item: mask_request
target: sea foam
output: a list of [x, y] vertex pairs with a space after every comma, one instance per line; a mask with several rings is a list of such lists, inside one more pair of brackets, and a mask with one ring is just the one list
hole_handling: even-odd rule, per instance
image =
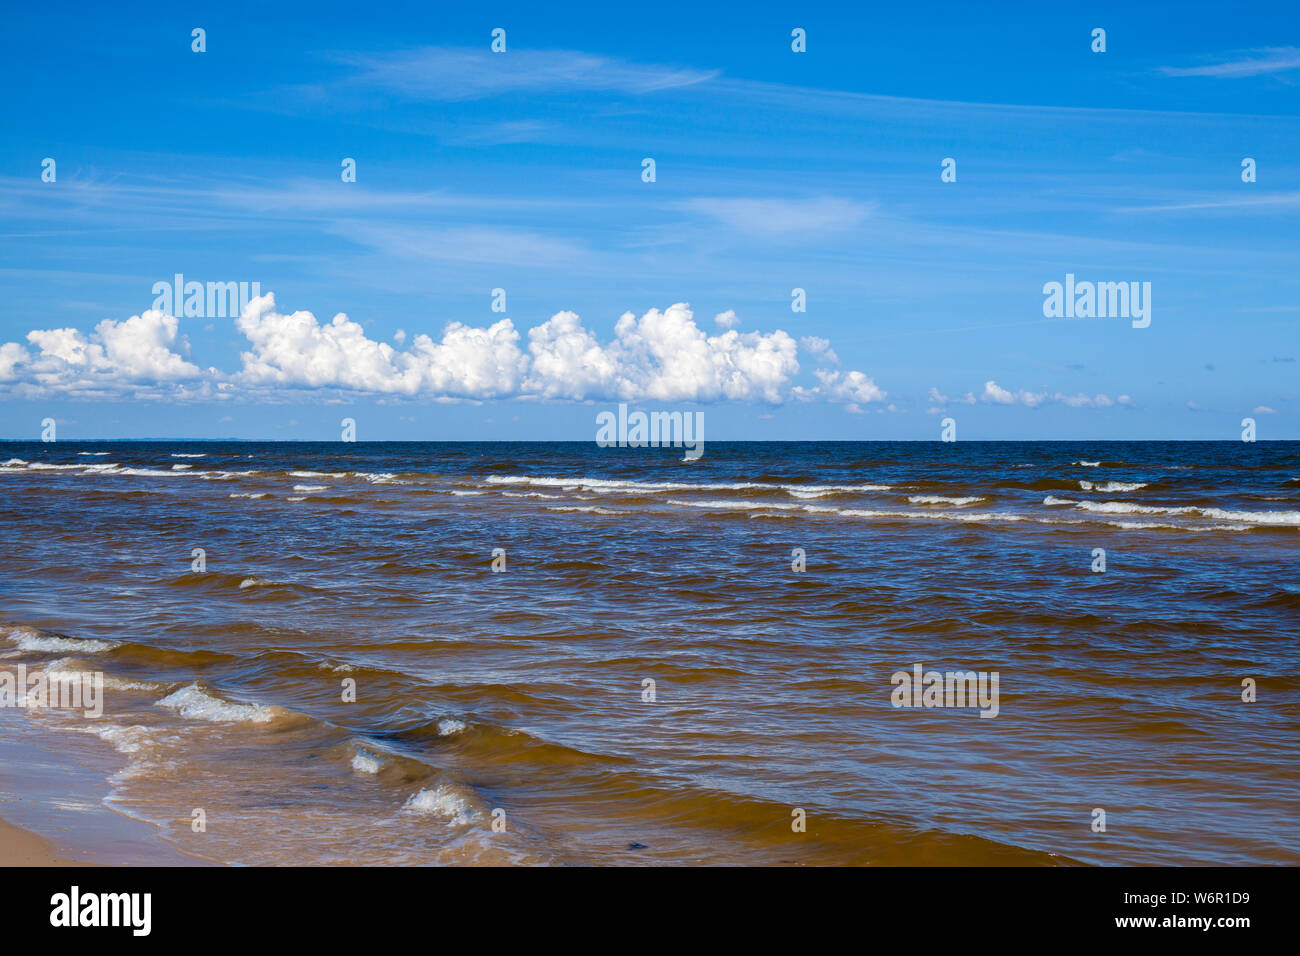
[[240, 704], [224, 700], [212, 694], [197, 683], [193, 683], [176, 691], [156, 702], [156, 706], [175, 711], [185, 718], [220, 723], [266, 723], [275, 718], [278, 712], [277, 708], [251, 704]]

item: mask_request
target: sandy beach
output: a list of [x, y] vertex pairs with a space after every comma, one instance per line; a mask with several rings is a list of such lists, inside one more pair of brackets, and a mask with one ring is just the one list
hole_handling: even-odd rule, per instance
[[84, 865], [63, 859], [56, 852], [53, 844], [38, 835], [10, 824], [0, 818], [0, 866], [46, 867]]

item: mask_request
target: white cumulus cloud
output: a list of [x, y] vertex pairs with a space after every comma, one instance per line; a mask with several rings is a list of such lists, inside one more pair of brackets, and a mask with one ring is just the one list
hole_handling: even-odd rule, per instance
[[[1061, 392], [1050, 392], [1045, 389], [1035, 392], [1023, 389], [1012, 390], [1001, 387], [994, 380], [988, 380], [979, 399], [987, 403], [1005, 405], [1022, 405], [1033, 408], [1048, 403], [1059, 403], [1071, 407], [1107, 408], [1115, 404], [1106, 394], [1090, 396], [1080, 393], [1071, 396]], [[931, 389], [931, 401], [938, 395], [937, 390]]]
[[[234, 324], [245, 340], [240, 367], [228, 372], [198, 368], [185, 357], [189, 350], [175, 317], [151, 311], [120, 322], [105, 320], [89, 336], [70, 328], [31, 331], [27, 337], [30, 348], [15, 342], [0, 345], [0, 382], [6, 390], [35, 394], [161, 395], [234, 399], [316, 391], [438, 400], [523, 399], [565, 401], [607, 400], [672, 403], [826, 401], [856, 406], [882, 400], [886, 393], [864, 372], [815, 368], [813, 387], [799, 386], [799, 343], [783, 330], [744, 332], [729, 327], [711, 334], [699, 326], [688, 304], [622, 315], [604, 341], [572, 311], [559, 312], [531, 329], [519, 330], [508, 317], [482, 328], [451, 321], [436, 335], [399, 333], [390, 340], [371, 339], [362, 325], [341, 312], [326, 322], [308, 311], [279, 312], [272, 293], [252, 298]], [[838, 362], [828, 339], [804, 337], [802, 347], [820, 362]], [[730, 325], [734, 311], [717, 316], [718, 325]]]
[[37, 394], [51, 390], [74, 394], [95, 395], [133, 385], [156, 385], [179, 384], [202, 377], [205, 373], [185, 358], [190, 346], [180, 332], [177, 318], [151, 309], [122, 321], [107, 319], [98, 323], [89, 335], [72, 328], [33, 330], [25, 336], [32, 349], [13, 342], [0, 345], [0, 381], [18, 383], [26, 394]]
[[614, 349], [622, 365], [619, 396], [669, 402], [722, 400], [780, 402], [798, 368], [796, 341], [784, 331], [740, 333], [733, 329], [711, 337], [697, 327], [689, 307], [679, 302], [662, 312], [653, 308], [638, 319], [628, 311], [616, 323]]
[[834, 402], [854, 404], [876, 402], [884, 399], [888, 393], [878, 387], [871, 378], [859, 371], [842, 372], [838, 370], [816, 369], [814, 375], [820, 384], [810, 390], [798, 386], [795, 390], [796, 396], [805, 400], [814, 400], [819, 399]]
[[489, 398], [511, 394], [518, 386], [523, 356], [518, 347], [518, 334], [505, 318], [484, 330], [454, 322], [447, 326], [439, 343], [424, 334], [416, 336], [409, 350], [402, 353], [388, 344], [368, 338], [362, 326], [341, 313], [324, 325], [310, 312], [300, 311], [287, 315], [276, 312], [273, 293], [251, 299], [236, 325], [253, 346], [241, 355], [245, 366], [235, 378], [244, 384], [339, 389], [408, 395], [427, 393], [449, 397]]
[[805, 336], [800, 339], [800, 344], [811, 353], [823, 361], [833, 364], [839, 364], [839, 359], [827, 339], [816, 336]]

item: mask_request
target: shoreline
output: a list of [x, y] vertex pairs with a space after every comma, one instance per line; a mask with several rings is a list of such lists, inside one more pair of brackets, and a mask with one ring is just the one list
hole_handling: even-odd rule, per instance
[[220, 865], [180, 853], [151, 825], [118, 812], [102, 802], [109, 790], [107, 776], [116, 769], [112, 754], [90, 763], [59, 747], [56, 739], [18, 719], [0, 712], [0, 867], [127, 867]]

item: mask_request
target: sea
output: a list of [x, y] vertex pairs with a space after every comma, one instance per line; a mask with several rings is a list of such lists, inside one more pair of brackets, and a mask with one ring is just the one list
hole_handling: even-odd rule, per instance
[[[171, 442], [0, 442], [0, 670], [66, 681], [101, 674], [101, 713], [44, 705], [15, 693], [0, 710], [0, 815], [115, 863], [116, 845], [99, 824], [107, 813], [175, 857], [199, 863], [332, 865], [1177, 865], [1300, 864], [1300, 442], [712, 442], [696, 461], [671, 448], [601, 448], [592, 443]], [[92, 799], [50, 791], [53, 766], [74, 766]], [[984, 697], [951, 693], [951, 675], [979, 675]]]

